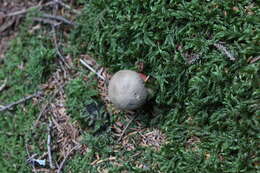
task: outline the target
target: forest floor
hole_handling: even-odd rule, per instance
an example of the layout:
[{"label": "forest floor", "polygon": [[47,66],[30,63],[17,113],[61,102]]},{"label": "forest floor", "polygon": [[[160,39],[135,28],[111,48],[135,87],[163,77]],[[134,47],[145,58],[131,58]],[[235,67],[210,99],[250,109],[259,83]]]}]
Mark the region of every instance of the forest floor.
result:
[{"label": "forest floor", "polygon": [[[100,0],[88,2],[77,0],[28,1],[18,0],[0,0],[0,168],[2,173],[22,172],[133,172],[260,172],[259,148],[260,114],[260,53],[259,6],[253,2],[230,2],[220,3],[216,0],[211,2],[184,2],[180,1],[172,2],[129,2],[113,0],[106,2]],[[111,104],[107,95],[107,82],[99,76],[109,80],[114,72],[122,69],[131,69],[150,77],[146,84],[155,91],[155,96],[140,109],[133,111],[119,111]]]}]

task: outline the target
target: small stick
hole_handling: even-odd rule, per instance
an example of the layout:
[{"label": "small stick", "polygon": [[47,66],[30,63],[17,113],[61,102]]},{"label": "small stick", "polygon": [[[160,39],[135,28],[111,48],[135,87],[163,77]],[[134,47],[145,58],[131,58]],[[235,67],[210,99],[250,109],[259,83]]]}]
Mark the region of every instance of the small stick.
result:
[{"label": "small stick", "polygon": [[232,61],[236,60],[235,59],[235,58],[227,49],[227,48],[222,45],[218,43],[214,43],[213,45],[220,51],[224,54]]},{"label": "small stick", "polygon": [[5,88],[7,83],[7,79],[5,79],[4,82],[0,87],[0,93],[3,89],[4,91],[4,87]]},{"label": "small stick", "polygon": [[59,49],[58,43],[57,40],[55,27],[56,26],[52,25],[52,29],[54,42],[55,48],[58,55],[60,59],[65,65],[69,70],[70,68],[70,66],[66,63],[65,58],[61,53]]},{"label": "small stick", "polygon": [[36,168],[38,169],[33,169],[33,172],[40,173],[38,172],[43,173],[50,173],[50,170],[46,168]]},{"label": "small stick", "polygon": [[55,2],[49,2],[45,4],[42,4],[44,5],[39,4],[35,6],[27,8],[28,9],[24,9],[14,12],[12,12],[4,16],[4,17],[8,17],[13,16],[24,14],[28,12],[33,9],[36,9],[51,5],[57,3]]},{"label": "small stick", "polygon": [[49,103],[47,103],[44,107],[39,114],[39,115],[36,120],[34,124],[34,128],[36,128],[38,124],[39,120],[40,122],[41,117],[45,112],[47,108],[49,105]]},{"label": "small stick", "polygon": [[88,68],[88,69],[94,73],[101,79],[105,81],[107,80],[103,77],[103,76],[96,72],[96,70],[95,70],[88,64],[84,61],[85,60],[80,59],[81,64]]},{"label": "small stick", "polygon": [[43,17],[56,20],[60,21],[66,24],[75,26],[75,23],[71,21],[70,21],[62,16],[57,16],[49,14],[45,14],[45,13],[41,16]]},{"label": "small stick", "polygon": [[111,157],[101,160],[96,160],[90,164],[93,165],[91,166],[99,164],[103,162],[116,160],[116,157]]},{"label": "small stick", "polygon": [[[66,71],[62,64],[63,63],[67,69],[71,69],[70,65],[65,61],[65,57],[62,54],[59,47],[57,39],[56,28],[57,25],[52,25],[52,32],[53,36],[54,44],[56,51],[57,54],[62,63],[60,63],[61,67],[66,75]],[[57,14],[58,6],[58,4],[59,0],[54,0],[55,4],[54,2],[54,5],[52,12],[53,10],[53,14]],[[51,15],[45,14],[46,18],[48,15],[48,17],[55,18],[54,15]],[[61,19],[61,16],[58,18]],[[63,21],[65,20],[63,19],[62,19]],[[67,20],[66,22],[68,22]],[[69,22],[70,24],[70,21]]]},{"label": "small stick", "polygon": [[0,33],[6,30],[15,23],[15,18],[11,18],[13,19],[8,19],[6,23],[0,26]]},{"label": "small stick", "polygon": [[250,63],[254,63],[260,60],[260,56],[256,57],[252,59],[249,60]]},{"label": "small stick", "polygon": [[[30,156],[30,155],[28,147],[28,143],[27,142],[28,142],[26,138],[26,143],[25,146],[28,158],[29,159],[30,159],[34,157],[34,155]],[[32,166],[34,170],[35,168],[34,164],[33,163]]]},{"label": "small stick", "polygon": [[76,145],[76,146],[69,151],[68,151],[66,155],[62,161],[57,171],[57,173],[61,173],[61,172],[63,168],[64,164],[69,156],[73,151],[79,147],[79,145]]},{"label": "small stick", "polygon": [[7,110],[8,110],[14,106],[22,103],[28,100],[34,98],[32,97],[37,97],[43,93],[40,92],[38,92],[34,94],[23,98],[24,99],[20,99],[20,100],[13,103],[9,104],[5,106],[0,109],[0,112]]},{"label": "small stick", "polygon": [[131,119],[123,130],[123,131],[119,137],[118,142],[121,141],[122,138],[129,126],[137,116],[137,114],[133,116],[132,119]]},{"label": "small stick", "polygon": [[34,128],[36,128],[42,116],[45,112],[50,103],[56,96],[59,92],[66,84],[65,82],[64,84],[57,89],[46,104],[45,103],[44,107],[39,114],[34,124]]},{"label": "small stick", "polygon": [[56,25],[62,24],[58,22],[53,20],[47,19],[40,17],[34,17],[33,20],[38,22],[42,22],[43,23],[58,26]]},{"label": "small stick", "polygon": [[51,134],[52,122],[49,118],[48,134],[47,144],[48,156],[50,167],[52,169],[54,169],[55,168],[52,161],[51,146]]},{"label": "small stick", "polygon": [[52,0],[56,3],[54,5],[53,12],[59,11],[58,10],[58,6],[59,8],[58,3],[60,0]]}]

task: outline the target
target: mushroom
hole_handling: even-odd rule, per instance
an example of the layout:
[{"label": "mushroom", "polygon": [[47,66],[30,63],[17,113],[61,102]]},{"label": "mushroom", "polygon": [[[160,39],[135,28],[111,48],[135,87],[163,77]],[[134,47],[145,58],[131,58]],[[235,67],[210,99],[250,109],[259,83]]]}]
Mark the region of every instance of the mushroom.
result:
[{"label": "mushroom", "polygon": [[136,109],[143,105],[147,99],[148,93],[147,89],[145,88],[144,81],[137,72],[129,70],[121,70],[114,74],[109,83],[108,90],[108,95],[111,101],[117,108],[125,110],[131,110]]}]

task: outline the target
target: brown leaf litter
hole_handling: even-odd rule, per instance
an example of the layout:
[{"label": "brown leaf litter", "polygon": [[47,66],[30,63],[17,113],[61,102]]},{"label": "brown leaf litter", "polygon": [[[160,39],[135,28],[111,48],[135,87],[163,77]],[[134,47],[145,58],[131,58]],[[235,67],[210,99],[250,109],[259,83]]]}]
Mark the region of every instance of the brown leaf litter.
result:
[{"label": "brown leaf litter", "polygon": [[[52,139],[51,144],[52,151],[55,156],[53,160],[57,162],[58,165],[62,164],[72,156],[75,152],[82,154],[87,151],[87,146],[80,143],[81,139],[81,135],[82,131],[78,123],[72,121],[70,117],[67,113],[65,105],[66,98],[64,88],[59,86],[64,86],[72,78],[68,74],[64,75],[64,71],[60,69],[57,69],[50,78],[47,83],[42,85],[41,88],[45,91],[45,95],[52,95],[56,93],[54,98],[49,100],[47,99],[48,104],[47,109],[44,113],[40,119],[39,123],[45,123],[51,120],[53,125],[51,132]],[[43,138],[42,145],[44,146],[46,142]],[[51,169],[48,170],[51,172]],[[34,151],[29,151],[32,152]]]},{"label": "brown leaf litter", "polygon": [[152,130],[140,135],[141,137],[141,144],[139,145],[144,146],[148,146],[153,148],[158,151],[165,142],[166,141],[166,137],[160,130],[156,129],[152,129]]},{"label": "brown leaf litter", "polygon": [[[157,151],[159,151],[162,145],[166,144],[166,135],[162,133],[159,129],[156,129],[144,128],[141,123],[137,120],[133,123],[135,123],[135,127],[129,127],[123,137],[121,141],[119,141],[119,146],[120,144],[124,150],[130,151],[135,150],[137,146],[151,147]],[[117,121],[112,125],[113,135],[116,137],[120,137],[127,123],[123,123],[121,118],[119,117]],[[129,115],[125,117],[125,122],[131,121],[130,120]]]}]

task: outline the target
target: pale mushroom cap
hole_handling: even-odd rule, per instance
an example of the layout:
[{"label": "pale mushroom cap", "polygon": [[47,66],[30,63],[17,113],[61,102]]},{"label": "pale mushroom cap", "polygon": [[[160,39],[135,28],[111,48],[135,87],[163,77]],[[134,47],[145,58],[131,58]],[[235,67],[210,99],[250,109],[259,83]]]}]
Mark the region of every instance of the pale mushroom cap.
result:
[{"label": "pale mushroom cap", "polygon": [[121,70],[114,74],[109,83],[108,92],[109,97],[111,101],[117,108],[127,110],[132,110],[137,108],[141,106],[145,103],[148,93],[146,88],[145,87],[143,79],[140,77],[138,73],[130,70]]}]

